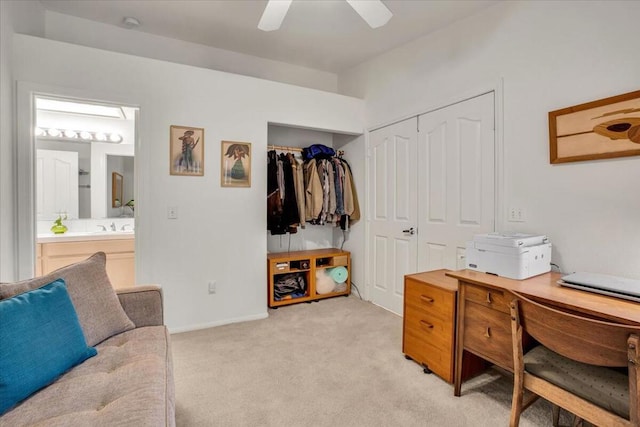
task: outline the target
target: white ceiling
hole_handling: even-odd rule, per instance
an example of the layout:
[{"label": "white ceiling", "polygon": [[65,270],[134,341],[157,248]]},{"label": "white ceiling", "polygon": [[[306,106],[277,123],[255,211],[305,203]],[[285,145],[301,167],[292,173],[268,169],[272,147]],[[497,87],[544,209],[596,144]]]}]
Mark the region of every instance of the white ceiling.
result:
[{"label": "white ceiling", "polygon": [[498,0],[383,0],[394,15],[386,26],[372,30],[344,0],[294,0],[279,31],[264,32],[256,28],[266,4],[266,0],[218,0],[214,1],[168,0],[159,1],[141,0],[40,0],[45,9],[122,27],[123,17],[136,17],[142,25],[133,31],[142,31],[154,34],[335,73],[345,70],[389,50],[475,13],[494,4]]}]

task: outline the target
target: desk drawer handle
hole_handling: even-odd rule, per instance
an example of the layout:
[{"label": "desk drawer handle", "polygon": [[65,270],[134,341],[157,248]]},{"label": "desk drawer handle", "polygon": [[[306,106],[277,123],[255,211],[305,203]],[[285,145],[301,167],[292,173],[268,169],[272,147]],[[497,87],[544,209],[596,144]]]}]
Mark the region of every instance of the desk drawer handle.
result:
[{"label": "desk drawer handle", "polygon": [[429,297],[425,295],[421,295],[420,298],[422,301],[427,303],[432,304],[434,301],[434,299]]},{"label": "desk drawer handle", "polygon": [[488,304],[492,304],[491,295],[491,293],[489,292],[487,292],[486,301]]},{"label": "desk drawer handle", "polygon": [[420,324],[425,327],[429,329],[433,329],[434,327],[434,325],[429,323],[424,320],[420,320]]},{"label": "desk drawer handle", "polygon": [[487,338],[491,338],[491,331],[490,327],[486,327],[486,332],[485,330],[484,336]]}]

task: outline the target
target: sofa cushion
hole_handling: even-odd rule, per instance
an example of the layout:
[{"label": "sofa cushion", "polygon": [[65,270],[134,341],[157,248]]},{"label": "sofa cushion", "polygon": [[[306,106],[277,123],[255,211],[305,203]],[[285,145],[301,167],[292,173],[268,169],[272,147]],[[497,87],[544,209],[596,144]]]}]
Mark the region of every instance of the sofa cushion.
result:
[{"label": "sofa cushion", "polygon": [[163,325],[135,329],[110,338],[97,346],[98,354],[65,374],[54,383],[38,392],[4,415],[0,423],[4,426],[34,425],[51,427],[72,426],[122,426],[151,427],[175,425],[173,372],[168,331]]},{"label": "sofa cushion", "polygon": [[63,280],[59,279],[40,288],[26,292],[0,302],[0,414],[43,387],[49,384],[66,371],[96,354],[96,350],[87,345],[74,308]]},{"label": "sofa cushion", "polygon": [[133,324],[124,311],[106,273],[106,255],[102,252],[98,252],[86,260],[59,269],[44,276],[15,283],[0,285],[0,299],[4,299],[20,293],[40,287],[59,278],[64,279],[67,285],[67,289],[74,306],[88,345],[93,346],[114,335],[134,328]]}]

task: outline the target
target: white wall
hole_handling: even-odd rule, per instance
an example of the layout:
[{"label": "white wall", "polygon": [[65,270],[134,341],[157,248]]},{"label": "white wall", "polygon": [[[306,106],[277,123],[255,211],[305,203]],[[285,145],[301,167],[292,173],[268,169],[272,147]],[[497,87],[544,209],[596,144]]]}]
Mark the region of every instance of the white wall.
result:
[{"label": "white wall", "polygon": [[350,280],[357,287],[358,291],[352,288],[352,294],[359,292],[364,299],[368,299],[367,289],[365,286],[365,258],[367,251],[364,245],[366,228],[365,183],[366,158],[365,157],[365,135],[356,136],[356,137],[340,135],[334,136],[334,148],[339,149],[344,151],[344,158],[351,167],[352,173],[356,186],[356,192],[361,213],[361,219],[353,225],[345,232],[338,228],[334,230],[334,247],[342,247],[343,249],[351,252],[351,265]]},{"label": "white wall", "polygon": [[553,243],[553,260],[565,271],[588,271],[606,273],[640,279],[640,157],[550,165],[547,113],[553,110],[640,89],[640,57],[638,53],[640,2],[548,2],[502,2],[480,14],[382,55],[339,76],[339,90],[343,93],[365,98],[368,127],[444,104],[504,79],[504,152],[503,213],[510,206],[525,208],[526,223],[502,223],[498,228],[547,234]]},{"label": "white wall", "polygon": [[[174,331],[266,316],[266,169],[267,131],[269,122],[353,134],[363,132],[364,105],[360,99],[253,78],[106,51],[16,34],[13,40],[14,79],[68,90],[75,95],[140,106],[140,146],[136,147],[138,196],[136,202],[137,283],[161,283],[165,289],[166,321]],[[169,128],[172,124],[205,128],[205,177],[170,176],[169,171]],[[221,140],[252,141],[252,188],[220,188],[220,144]],[[178,220],[167,220],[167,210],[169,206],[178,208]],[[217,294],[208,295],[206,283],[217,279]],[[75,63],[73,72],[69,72],[68,63]]]},{"label": "white wall", "polygon": [[337,90],[337,75],[333,73],[317,70],[202,45],[168,38],[63,14],[46,11],[46,38],[102,49],[152,58],[255,77],[333,92]]},{"label": "white wall", "polygon": [[13,145],[14,135],[14,87],[12,77],[12,40],[14,31],[24,31],[41,36],[44,32],[44,11],[40,2],[9,1],[3,0],[0,4],[0,281],[13,281],[16,276],[15,254],[16,250],[15,239],[15,209],[14,178],[15,174]]}]

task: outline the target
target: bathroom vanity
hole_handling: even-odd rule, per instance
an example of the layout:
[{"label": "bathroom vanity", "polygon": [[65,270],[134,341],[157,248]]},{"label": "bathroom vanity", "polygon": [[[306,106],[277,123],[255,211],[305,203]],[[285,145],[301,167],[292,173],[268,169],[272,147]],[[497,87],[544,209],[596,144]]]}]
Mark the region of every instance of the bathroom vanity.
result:
[{"label": "bathroom vanity", "polygon": [[105,252],[107,257],[106,266],[107,273],[112,284],[116,289],[135,285],[135,235],[133,231],[126,232],[99,232],[95,233],[87,232],[75,233],[71,232],[60,235],[48,234],[39,234],[36,243],[36,276],[44,275],[57,269],[85,259],[99,251]]}]

